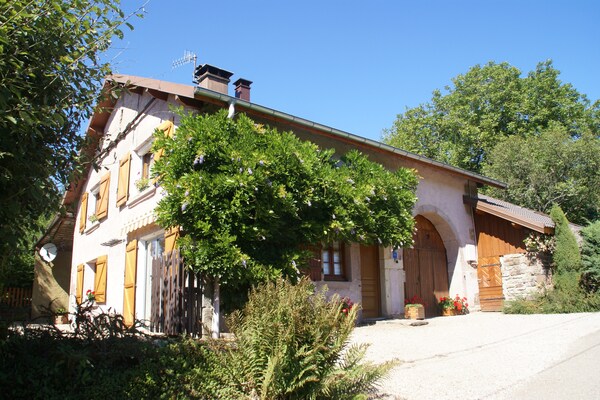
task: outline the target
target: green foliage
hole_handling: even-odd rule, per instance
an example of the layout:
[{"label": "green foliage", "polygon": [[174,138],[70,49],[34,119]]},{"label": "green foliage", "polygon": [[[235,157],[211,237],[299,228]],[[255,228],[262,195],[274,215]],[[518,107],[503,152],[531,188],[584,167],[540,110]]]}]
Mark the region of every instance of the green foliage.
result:
[{"label": "green foliage", "polygon": [[366,349],[363,345],[346,348],[354,325],[358,308],[353,306],[347,314],[342,312],[343,302],[338,296],[328,301],[325,296],[325,288],[315,293],[312,283],[305,278],[295,285],[283,280],[264,284],[253,290],[244,309],[229,317],[228,324],[237,341],[230,345],[219,348],[214,354],[215,369],[211,375],[213,395],[209,398],[264,399],[355,399],[373,392],[377,380],[381,379],[394,364],[390,363],[375,365],[368,363],[361,363]]},{"label": "green foliage", "polygon": [[196,389],[190,382],[198,383],[192,377],[205,375],[209,353],[205,346],[196,341],[184,338],[172,340],[153,340],[143,335],[136,329],[139,324],[132,327],[124,327],[122,315],[95,312],[91,302],[85,302],[70,316],[75,322],[75,330],[63,332],[55,327],[24,326],[21,331],[11,331],[8,338],[0,338],[0,385],[3,389],[0,398],[57,399],[131,399],[150,398],[155,399],[202,398],[202,385]]},{"label": "green foliage", "polygon": [[245,309],[229,319],[235,337],[234,341],[201,342],[187,338],[168,339],[152,339],[122,325],[122,316],[106,314],[94,315],[89,303],[84,303],[73,316],[78,325],[74,332],[26,327],[20,332],[13,331],[7,339],[0,340],[0,385],[2,398],[57,399],[264,399],[364,399],[375,390],[376,384],[395,364],[391,362],[379,365],[362,362],[366,346],[347,346],[356,319],[357,307],[352,307],[348,313],[343,313],[344,301],[337,296],[327,301],[324,289],[316,293],[311,283],[305,279],[294,285],[281,280],[261,286],[254,290]]},{"label": "green foliage", "polygon": [[581,284],[586,291],[591,292],[598,292],[600,289],[600,221],[596,221],[581,230],[581,234],[583,238],[582,253],[582,263],[583,269],[581,279]]},{"label": "green foliage", "polygon": [[[550,215],[555,223],[555,247],[553,255],[554,266],[553,281],[554,287],[536,296],[532,300],[526,299],[521,299],[505,303],[504,312],[515,314],[593,312],[600,311],[600,292],[594,292],[594,279],[595,275],[591,275],[589,281],[585,280],[586,272],[582,273],[582,259],[576,239],[563,212],[558,205],[554,205],[551,210]],[[586,262],[584,266],[590,265],[587,261],[594,259],[594,251],[598,251],[594,244],[600,237],[600,230],[594,225],[588,228],[584,235],[586,254],[593,257],[585,257]]]},{"label": "green foliage", "polygon": [[565,127],[557,124],[552,124],[538,135],[523,137],[513,137],[502,139],[490,153],[489,164],[484,166],[483,172],[509,184],[507,189],[489,189],[488,193],[495,197],[530,208],[548,213],[552,205],[556,203],[568,214],[570,220],[580,224],[600,217],[600,140],[587,130],[583,132],[575,141]]},{"label": "green foliage", "polygon": [[101,60],[100,56],[108,47],[113,36],[122,37],[120,27],[127,19],[118,7],[118,1],[102,0],[50,0],[46,1],[4,0],[0,2],[0,124],[0,246],[0,265],[9,263],[4,256],[33,231],[37,229],[40,215],[58,207],[62,188],[66,184],[79,162],[77,152],[83,142],[79,132],[81,125],[90,116],[99,91],[100,83],[109,72],[109,64]]},{"label": "green foliage", "polygon": [[530,72],[526,77],[521,77],[521,72],[507,63],[498,64],[491,62],[483,66],[476,65],[465,74],[452,79],[452,86],[445,87],[446,93],[435,90],[430,102],[407,110],[397,118],[392,127],[384,132],[384,140],[392,145],[476,172],[481,172],[483,167],[490,159],[489,152],[503,139],[509,137],[526,137],[538,134],[554,123],[565,127],[570,135],[576,137],[588,128],[598,134],[598,102],[592,106],[585,96],[579,93],[569,84],[563,84],[558,78],[560,72],[553,68],[551,61],[538,63],[535,71]]},{"label": "green foliage", "polygon": [[555,268],[555,272],[559,275],[566,272],[577,271],[581,270],[581,258],[578,244],[576,239],[569,226],[569,223],[560,206],[554,205],[551,210],[550,215],[555,224],[555,231],[556,243],[553,255],[553,260]]},{"label": "green foliage", "polygon": [[579,285],[580,275],[577,271],[571,271],[553,275],[554,287],[552,290],[548,290],[544,293],[537,296],[532,300],[521,299],[506,303],[503,311],[510,314],[559,313],[592,312],[600,311],[600,293],[588,293]]},{"label": "green foliage", "polygon": [[258,125],[243,114],[229,120],[224,111],[213,115],[184,115],[173,139],[157,131],[154,149],[164,149],[164,156],[155,164],[154,171],[166,193],[156,209],[159,223],[165,227],[180,226],[183,233],[179,243],[187,264],[210,277],[217,277],[224,290],[234,291],[240,287],[281,276],[297,279],[298,270],[307,255],[300,246],[335,240],[388,245],[408,243],[412,236],[413,222],[411,211],[415,202],[417,179],[413,171],[401,169],[391,173],[354,150],[335,160],[333,150],[322,150],[312,143],[300,140],[294,135]]}]

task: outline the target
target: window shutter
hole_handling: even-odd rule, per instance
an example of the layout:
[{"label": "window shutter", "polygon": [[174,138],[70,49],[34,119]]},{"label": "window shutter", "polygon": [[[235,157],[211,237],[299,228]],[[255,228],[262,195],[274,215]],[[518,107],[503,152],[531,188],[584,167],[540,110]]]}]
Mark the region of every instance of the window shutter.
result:
[{"label": "window shutter", "polygon": [[129,153],[120,161],[118,181],[117,196],[117,206],[119,207],[123,205],[127,202],[128,198],[129,185],[130,173],[130,166],[131,154]]},{"label": "window shutter", "polygon": [[107,256],[105,255],[98,258],[96,262],[96,269],[94,286],[95,298],[97,303],[106,303],[107,272]]},{"label": "window shutter", "polygon": [[82,197],[80,208],[80,214],[79,227],[80,233],[83,233],[86,227],[87,215],[88,197],[89,193],[85,192]]},{"label": "window shutter", "polygon": [[84,266],[85,265],[81,264],[77,266],[76,288],[76,300],[77,304],[81,304],[83,295],[83,286],[84,270]]},{"label": "window shutter", "polygon": [[102,177],[100,182],[99,193],[99,198],[98,203],[96,207],[96,216],[99,220],[103,218],[107,217],[108,211],[109,192],[110,184],[110,173],[108,173]]},{"label": "window shutter", "polygon": [[[167,120],[160,124],[156,129],[161,131],[168,137],[173,137],[174,131],[174,125],[171,121]],[[159,160],[162,156],[164,152],[164,148],[163,150],[162,148],[157,150],[154,154],[154,159],[155,161]]]},{"label": "window shutter", "polygon": [[129,327],[133,325],[135,316],[135,286],[136,280],[137,258],[137,240],[134,239],[126,245],[126,251],[125,273],[124,282],[124,297],[123,314],[124,324]]},{"label": "window shutter", "polygon": [[179,227],[173,227],[171,228],[165,232],[165,254],[169,254],[177,248],[177,240],[179,237]]}]

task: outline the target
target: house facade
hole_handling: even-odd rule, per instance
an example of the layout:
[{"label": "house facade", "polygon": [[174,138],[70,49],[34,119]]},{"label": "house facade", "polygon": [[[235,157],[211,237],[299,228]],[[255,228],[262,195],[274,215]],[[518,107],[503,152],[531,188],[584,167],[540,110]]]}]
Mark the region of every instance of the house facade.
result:
[{"label": "house facade", "polygon": [[319,285],[327,285],[330,291],[363,304],[362,318],[394,317],[404,313],[404,299],[417,295],[425,301],[428,316],[437,315],[436,299],[445,295],[467,297],[473,311],[479,308],[479,290],[477,264],[477,238],[473,206],[463,198],[477,196],[477,188],[483,185],[504,186],[500,182],[374,141],[255,104],[250,101],[250,81],[239,79],[235,82],[235,96],[227,95],[232,73],[205,64],[196,70],[198,86],[181,85],[151,79],[120,75],[109,77],[106,88],[117,93],[91,120],[87,135],[97,143],[92,150],[96,155],[95,167],[64,196],[74,210],[75,229],[73,236],[69,295],[78,301],[85,299],[87,291],[95,292],[96,302],[101,308],[123,314],[127,324],[137,320],[152,320],[153,260],[174,248],[176,232],[166,232],[155,223],[154,209],[164,193],[151,179],[152,164],[160,154],[151,154],[153,132],[157,129],[176,135],[179,118],[172,107],[200,113],[210,113],[225,108],[234,113],[244,113],[257,122],[296,134],[301,139],[311,141],[324,148],[333,148],[339,155],[355,148],[391,170],[403,167],[415,169],[420,177],[417,193],[418,200],[413,211],[417,227],[412,248],[395,249],[364,245],[332,243],[318,250],[320,256],[313,261],[310,276]]}]

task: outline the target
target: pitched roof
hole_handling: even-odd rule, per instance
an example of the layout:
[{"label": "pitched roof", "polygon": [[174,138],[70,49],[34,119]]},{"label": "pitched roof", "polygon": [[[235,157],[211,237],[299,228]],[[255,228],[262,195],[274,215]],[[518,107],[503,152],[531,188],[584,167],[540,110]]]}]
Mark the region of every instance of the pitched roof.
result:
[{"label": "pitched roof", "polygon": [[133,87],[137,90],[145,90],[157,98],[166,99],[169,94],[174,95],[176,99],[186,105],[193,106],[199,101],[206,101],[217,104],[225,108],[232,104],[238,109],[247,111],[253,114],[257,114],[272,120],[280,121],[303,128],[320,135],[335,137],[347,142],[365,146],[375,150],[389,153],[419,164],[425,165],[451,173],[471,180],[478,183],[500,188],[506,188],[506,184],[497,180],[413,153],[373,140],[356,135],[289,114],[204,88],[129,75],[110,75],[107,80],[129,87]]},{"label": "pitched roof", "polygon": [[550,234],[554,232],[555,225],[552,219],[546,214],[516,205],[512,203],[481,194],[475,196],[464,195],[464,202],[473,205],[475,209],[501,218],[533,230],[542,233]]}]

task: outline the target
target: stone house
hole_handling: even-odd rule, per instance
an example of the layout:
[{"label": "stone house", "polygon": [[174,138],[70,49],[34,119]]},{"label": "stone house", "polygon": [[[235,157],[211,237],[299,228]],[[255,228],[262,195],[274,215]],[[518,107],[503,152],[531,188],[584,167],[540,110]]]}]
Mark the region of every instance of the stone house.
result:
[{"label": "stone house", "polygon": [[[403,167],[415,169],[420,177],[417,193],[418,201],[413,211],[417,226],[414,246],[396,251],[378,246],[332,243],[322,246],[318,267],[310,273],[318,285],[327,284],[328,289],[363,305],[362,318],[395,317],[403,314],[405,298],[416,295],[425,300],[427,315],[437,315],[436,303],[439,296],[456,295],[467,297],[473,311],[480,309],[481,278],[478,269],[477,214],[496,215],[480,206],[482,197],[477,197],[478,186],[488,185],[503,188],[504,183],[387,145],[250,102],[250,80],[238,79],[234,84],[234,96],[228,95],[231,72],[206,64],[196,69],[197,87],[132,76],[115,75],[108,78],[104,89],[117,94],[106,99],[91,119],[87,133],[93,144],[87,150],[96,156],[95,168],[90,168],[79,182],[74,182],[63,199],[63,205],[72,212],[61,218],[71,221],[61,226],[73,240],[62,248],[71,254],[70,260],[61,259],[53,268],[69,270],[69,296],[80,301],[88,289],[95,291],[98,306],[123,314],[127,322],[152,319],[153,259],[173,247],[174,233],[165,231],[155,223],[154,208],[163,194],[160,187],[156,187],[148,180],[155,156],[151,153],[152,135],[156,128],[175,133],[180,119],[173,110],[173,106],[200,113],[210,113],[224,108],[237,113],[244,113],[257,122],[294,133],[302,139],[311,141],[324,148],[333,148],[339,155],[355,148],[391,170]],[[47,234],[44,241],[53,241],[53,234]]]}]

